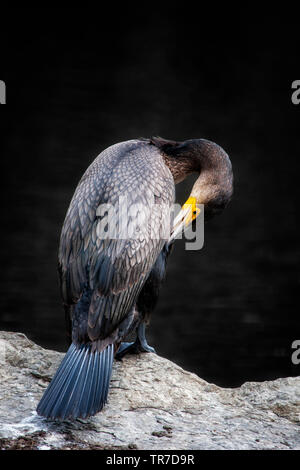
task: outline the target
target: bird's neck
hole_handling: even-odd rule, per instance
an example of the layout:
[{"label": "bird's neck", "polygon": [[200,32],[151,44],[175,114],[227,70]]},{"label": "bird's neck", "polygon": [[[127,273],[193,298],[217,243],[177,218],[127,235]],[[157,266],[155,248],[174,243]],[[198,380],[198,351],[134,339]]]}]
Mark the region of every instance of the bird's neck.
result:
[{"label": "bird's neck", "polygon": [[195,164],[195,161],[188,156],[171,156],[164,154],[163,156],[165,163],[168,167],[174,179],[175,184],[177,184],[184,180],[187,176],[195,172],[200,173],[201,169],[199,165]]}]

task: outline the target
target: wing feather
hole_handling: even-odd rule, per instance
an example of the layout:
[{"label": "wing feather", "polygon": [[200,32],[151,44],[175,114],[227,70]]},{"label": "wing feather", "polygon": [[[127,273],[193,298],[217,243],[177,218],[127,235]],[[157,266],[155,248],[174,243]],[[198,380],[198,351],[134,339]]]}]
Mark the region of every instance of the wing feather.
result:
[{"label": "wing feather", "polygon": [[[127,315],[135,302],[165,242],[164,236],[169,231],[169,222],[161,209],[162,204],[169,206],[174,202],[174,180],[157,148],[142,141],[128,141],[111,147],[98,156],[83,176],[74,194],[62,229],[59,253],[59,267],[63,300],[66,305],[77,304],[86,288],[91,290],[91,299],[87,316],[87,332],[90,339],[101,339],[110,334]],[[128,216],[119,203],[120,197],[127,200],[127,206],[131,208],[139,204],[139,211]],[[103,204],[112,204],[115,209],[106,216],[99,216],[99,208]],[[114,227],[119,238],[115,238],[109,233],[105,239],[105,231],[109,221],[109,227]],[[143,216],[146,209],[147,217]]]}]

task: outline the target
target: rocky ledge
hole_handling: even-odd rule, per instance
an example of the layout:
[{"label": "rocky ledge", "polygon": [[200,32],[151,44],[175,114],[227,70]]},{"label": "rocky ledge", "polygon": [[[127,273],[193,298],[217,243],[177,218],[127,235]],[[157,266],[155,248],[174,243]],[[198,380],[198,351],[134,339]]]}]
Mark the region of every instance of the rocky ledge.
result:
[{"label": "rocky ledge", "polygon": [[44,349],[32,342],[21,333],[0,332],[0,449],[157,449],[161,450],[228,449],[300,449],[300,377],[284,378],[260,383],[248,382],[238,388],[225,389],[206,382],[194,374],[188,372],[168,360],[151,353],[127,357],[121,362],[114,362],[109,399],[105,409],[94,417],[84,420],[57,422],[48,421],[38,416],[35,411],[37,404],[63,356],[62,353]]}]

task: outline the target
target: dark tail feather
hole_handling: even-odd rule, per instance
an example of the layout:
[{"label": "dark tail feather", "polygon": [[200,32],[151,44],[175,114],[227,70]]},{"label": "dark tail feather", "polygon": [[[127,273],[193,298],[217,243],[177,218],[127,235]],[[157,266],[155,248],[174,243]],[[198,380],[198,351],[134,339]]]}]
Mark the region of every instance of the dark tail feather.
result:
[{"label": "dark tail feather", "polygon": [[53,419],[84,418],[93,415],[102,409],[107,400],[110,379],[112,368],[114,352],[114,345],[109,345],[101,352],[96,351],[92,353],[91,345],[82,345],[78,348],[72,343],[51,382],[45,392],[37,408],[37,413],[42,416]]}]

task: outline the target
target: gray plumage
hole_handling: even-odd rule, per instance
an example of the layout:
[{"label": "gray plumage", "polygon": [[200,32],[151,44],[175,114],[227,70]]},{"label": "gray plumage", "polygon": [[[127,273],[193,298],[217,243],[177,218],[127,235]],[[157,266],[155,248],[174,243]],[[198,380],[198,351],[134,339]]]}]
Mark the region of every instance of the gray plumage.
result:
[{"label": "gray plumage", "polygon": [[[141,229],[141,238],[121,239],[122,233],[118,239],[100,239],[96,233],[101,231],[102,218],[97,217],[96,212],[100,204],[110,203],[116,208],[115,219],[111,222],[119,232],[118,198],[127,196],[129,206],[136,203],[150,206],[154,201],[170,205],[174,202],[175,194],[173,178],[158,149],[151,147],[144,141],[134,140],[112,146],[100,154],[87,170],[81,179],[74,194],[62,229],[59,252],[59,260],[61,276],[61,290],[64,304],[76,303],[80,298],[87,284],[92,291],[88,313],[86,333],[91,341],[107,338],[126,316],[137,296],[165,242],[162,236],[164,232],[166,220],[162,219],[160,210],[149,210],[150,217]],[[133,221],[125,219],[125,237]],[[156,232],[156,239],[151,232],[153,227]]]},{"label": "gray plumage", "polygon": [[[193,187],[191,196],[197,203],[205,204],[211,214],[222,211],[232,196],[232,171],[229,157],[223,149],[214,143],[201,139],[178,142],[157,138],[148,139],[132,140],[114,145],[103,151],[88,168],[80,180],[70,204],[62,229],[59,250],[59,267],[61,294],[66,314],[68,334],[71,346],[37,408],[38,414],[53,419],[64,419],[90,416],[101,410],[107,400],[109,385],[114,355],[120,358],[127,352],[155,351],[147,343],[145,336],[145,324],[156,303],[160,286],[165,274],[167,260],[175,237],[172,225],[171,209],[175,199],[175,183],[181,181],[190,173],[197,172],[199,176]],[[184,211],[177,216],[176,232],[185,226],[188,214]],[[136,327],[137,337],[134,343],[121,343],[125,336]],[[119,205],[120,199],[126,202],[126,209],[141,205],[137,212],[123,212],[125,206]],[[115,232],[114,236],[106,233],[107,223]],[[111,212],[107,205],[111,205],[115,209]]]},{"label": "gray plumage", "polygon": [[[87,416],[100,410],[106,401],[108,389],[108,381],[98,384],[97,394],[102,397],[96,407],[94,401],[87,398],[86,408],[75,406],[73,400],[63,400],[62,395],[67,397],[75,386],[72,396],[78,398],[78,390],[85,389],[87,397],[94,392],[94,384],[88,389],[86,384],[92,380],[92,373],[83,375],[83,364],[90,364],[88,356],[82,358],[82,344],[89,345],[89,350],[83,353],[99,355],[114,343],[116,350],[122,339],[138,321],[137,313],[134,307],[140,292],[157,258],[166,242],[166,233],[170,235],[170,227],[159,207],[163,204],[172,205],[175,197],[174,180],[158,149],[141,140],[134,140],[114,145],[102,152],[88,168],[81,179],[72,198],[62,229],[59,250],[59,265],[61,293],[67,316],[72,342],[81,352],[75,356],[72,348],[68,353],[71,357],[69,369],[73,368],[76,372],[69,372],[64,388],[60,382],[66,372],[64,362],[39,405],[38,413],[49,418],[59,418]],[[118,202],[119,197],[126,197],[129,206],[140,203],[145,207],[149,206],[149,217],[139,228],[139,234],[133,238],[127,238],[127,234],[135,224],[134,218],[120,217]],[[111,223],[119,234],[117,239],[103,239],[97,235],[103,232],[104,219],[98,216],[99,206],[110,203],[116,208]],[[100,364],[97,356],[90,370],[97,369],[99,373],[110,376],[112,362]],[[80,380],[74,381],[74,375],[79,372]],[[55,393],[58,397],[55,404]],[[122,232],[124,226],[124,239]]]}]

